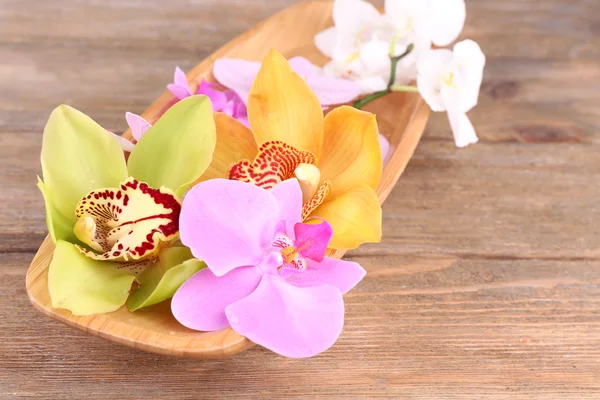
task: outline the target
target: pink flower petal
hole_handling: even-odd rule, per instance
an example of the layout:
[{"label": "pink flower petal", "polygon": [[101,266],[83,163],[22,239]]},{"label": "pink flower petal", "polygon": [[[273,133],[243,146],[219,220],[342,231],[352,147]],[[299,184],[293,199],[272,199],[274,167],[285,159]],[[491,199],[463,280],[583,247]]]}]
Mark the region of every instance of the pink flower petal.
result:
[{"label": "pink flower petal", "polygon": [[380,134],[379,135],[379,140],[382,156],[383,163],[384,167],[387,164],[389,152],[390,144],[386,137],[384,135]]},{"label": "pink flower petal", "polygon": [[275,231],[280,220],[277,200],[270,192],[245,182],[222,179],[213,179],[198,184],[189,191],[184,199],[180,218],[180,229],[181,241],[190,248],[195,257],[204,261],[216,276],[222,276],[237,267],[257,265],[262,259],[265,251],[269,248],[275,235]]},{"label": "pink flower petal", "polygon": [[343,295],[356,285],[366,275],[366,271],[357,263],[325,257],[321,263],[309,262],[308,268],[302,271],[289,267],[282,268],[280,272],[283,279],[292,285],[299,287],[312,287],[326,284],[337,287]]},{"label": "pink flower petal", "polygon": [[291,59],[290,58],[289,63],[294,72],[305,78],[317,74],[318,67],[314,65],[307,59],[303,57],[295,57]]},{"label": "pink flower petal", "polygon": [[135,146],[134,143],[133,143],[120,135],[118,135],[112,132],[108,131],[119,143],[124,152],[132,152]]},{"label": "pink flower petal", "polygon": [[247,104],[248,96],[250,90],[255,77],[260,69],[260,64],[261,63],[237,59],[220,58],[216,60],[213,67],[213,74],[218,82],[224,86],[229,88],[236,92],[245,104]]},{"label": "pink flower petal", "polygon": [[225,94],[218,90],[212,88],[213,85],[203,80],[197,89],[196,94],[205,95],[212,101],[213,111],[217,112],[222,110],[226,106],[227,102],[227,98]]},{"label": "pink flower petal", "polygon": [[139,141],[143,135],[152,125],[139,115],[128,112],[127,111],[125,115],[128,126],[131,130],[133,138],[137,141]]},{"label": "pink flower petal", "polygon": [[[177,66],[174,73],[174,84],[178,86],[184,87],[188,87],[188,91],[189,89],[189,84],[187,80],[187,78],[184,72]],[[191,95],[191,91],[189,91],[190,96]]]},{"label": "pink flower petal", "polygon": [[255,290],[261,280],[262,274],[257,267],[244,267],[234,269],[221,277],[214,275],[210,269],[206,268],[196,273],[179,288],[173,297],[171,304],[171,309],[176,319],[183,325],[191,329],[206,331],[222,329],[229,326],[225,313],[225,307],[247,296]]},{"label": "pink flower petal", "polygon": [[302,213],[302,192],[299,184],[296,179],[289,179],[280,183],[271,190],[271,194],[276,198],[279,206],[279,220],[285,221],[289,232],[289,230],[293,229],[294,225],[302,221],[301,215]]},{"label": "pink flower petal", "polygon": [[265,275],[256,290],[248,296],[226,307],[225,312],[232,329],[256,343],[284,356],[297,358],[313,356],[328,349],[338,338],[342,330],[344,317],[344,306],[342,296],[339,290],[333,286],[325,285],[314,287],[302,288],[289,285],[276,275]]},{"label": "pink flower petal", "polygon": [[294,247],[300,250],[300,256],[319,262],[323,261],[327,247],[333,234],[333,230],[330,224],[322,219],[320,224],[310,224],[298,223],[294,225],[295,240]]},{"label": "pink flower petal", "polygon": [[325,106],[332,105],[343,104],[351,101],[360,95],[360,87],[355,83],[348,80],[323,76],[318,75],[314,75],[306,78],[307,83],[316,94],[321,104]]}]

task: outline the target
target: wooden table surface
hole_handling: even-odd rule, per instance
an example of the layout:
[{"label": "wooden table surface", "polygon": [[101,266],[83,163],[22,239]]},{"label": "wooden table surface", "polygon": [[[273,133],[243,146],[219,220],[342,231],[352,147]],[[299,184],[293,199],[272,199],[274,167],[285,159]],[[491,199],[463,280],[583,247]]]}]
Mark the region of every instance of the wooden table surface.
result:
[{"label": "wooden table surface", "polygon": [[93,337],[44,317],[29,304],[25,289],[25,272],[46,232],[42,198],[36,187],[42,129],[52,107],[65,102],[85,112],[114,132],[125,130],[124,111],[141,112],[162,93],[177,64],[186,70],[234,37],[295,0],[0,0],[0,398],[84,399],[195,398],[340,398],[379,397],[421,399],[600,399],[600,43],[600,3],[596,0],[468,0],[468,19],[463,35],[479,42],[488,58],[479,106],[469,114],[482,141],[465,149],[455,149],[444,114],[433,115],[413,159],[384,207],[384,236],[382,244],[364,246],[348,255],[369,270],[366,279],[346,297],[346,326],[337,344],[326,353],[308,360],[288,360],[256,347],[240,355],[216,361],[178,359],[144,353]]}]

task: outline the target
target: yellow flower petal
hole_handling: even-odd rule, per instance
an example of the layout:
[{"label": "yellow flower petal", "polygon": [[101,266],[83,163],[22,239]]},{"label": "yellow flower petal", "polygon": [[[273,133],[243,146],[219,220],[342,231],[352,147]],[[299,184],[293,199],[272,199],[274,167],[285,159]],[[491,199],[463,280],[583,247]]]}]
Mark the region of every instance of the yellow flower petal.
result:
[{"label": "yellow flower petal", "polygon": [[325,131],[322,157],[318,167],[321,171],[322,181],[330,180],[332,184],[330,196],[337,196],[359,186],[366,185],[375,190],[379,183],[382,171],[382,160],[375,115],[347,106],[343,106],[330,111],[325,118]]},{"label": "yellow flower petal", "polygon": [[323,218],[332,226],[334,234],[329,247],[337,249],[353,249],[366,242],[379,242],[381,239],[381,231],[382,211],[376,193],[369,187],[365,185],[351,190],[335,198],[328,199],[315,210],[310,216]]},{"label": "yellow flower petal", "polygon": [[198,182],[216,178],[226,178],[228,170],[232,164],[240,160],[247,159],[252,160],[257,155],[258,147],[251,131],[240,122],[228,115],[221,113],[214,113],[217,136],[216,146],[213,154],[213,158],[211,163]]},{"label": "yellow flower petal", "polygon": [[249,94],[248,107],[249,118],[253,133],[259,146],[268,141],[282,141],[300,150],[310,151],[318,159],[320,158],[323,139],[323,112],[318,99],[303,79],[293,71],[285,58],[277,51],[271,50],[265,58]]}]

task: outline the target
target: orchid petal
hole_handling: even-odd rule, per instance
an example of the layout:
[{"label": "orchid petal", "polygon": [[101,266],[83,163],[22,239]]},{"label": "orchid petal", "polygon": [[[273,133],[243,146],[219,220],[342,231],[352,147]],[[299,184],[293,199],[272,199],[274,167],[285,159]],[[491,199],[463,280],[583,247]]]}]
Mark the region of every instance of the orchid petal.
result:
[{"label": "orchid petal", "polygon": [[275,50],[271,50],[265,58],[261,68],[253,84],[248,102],[248,110],[251,127],[258,145],[272,141],[283,141],[299,150],[310,151],[318,160],[320,157],[323,138],[323,112],[318,99],[302,78],[295,73],[282,55]]},{"label": "orchid petal", "polygon": [[222,92],[218,90],[212,88],[213,85],[203,80],[197,89],[196,94],[205,95],[211,100],[213,107],[213,111],[221,111],[225,107],[227,103],[227,99],[226,95]]},{"label": "orchid petal", "polygon": [[478,102],[478,98],[483,77],[483,72],[486,60],[485,56],[478,44],[471,40],[465,40],[456,44],[453,49],[453,60],[452,64],[456,65],[456,73],[464,75],[461,80],[460,96],[457,96],[460,106],[461,112],[466,112],[472,109]]},{"label": "orchid petal", "polygon": [[334,234],[330,244],[330,248],[341,249],[353,249],[366,242],[379,242],[381,239],[381,229],[382,211],[376,194],[373,189],[367,186],[362,186],[353,189],[341,195],[330,200],[328,199],[315,210],[310,216],[319,217],[325,220],[332,226]]},{"label": "orchid petal", "polygon": [[192,250],[195,257],[205,261],[215,275],[222,276],[237,267],[257,265],[264,256],[264,251],[269,248],[274,237],[277,226],[280,221],[277,200],[270,192],[248,183],[222,179],[214,179],[197,184],[187,194],[184,200],[180,220],[181,241]]},{"label": "orchid petal", "polygon": [[225,328],[229,326],[225,313],[226,307],[252,293],[258,285],[263,274],[257,267],[242,267],[235,269],[220,277],[216,276],[210,269],[204,269],[194,275],[179,288],[173,297],[171,304],[171,309],[174,316],[181,324],[191,329],[206,331],[211,331]]},{"label": "orchid petal", "polygon": [[221,113],[214,113],[214,118],[216,126],[216,131],[217,139],[212,161],[209,166],[201,177],[200,181],[217,178],[226,178],[232,162],[245,159],[253,159],[257,155],[258,149],[251,131],[240,122],[228,115]]},{"label": "orchid petal", "polygon": [[133,151],[133,149],[135,145],[129,140],[120,135],[118,135],[112,132],[108,131],[119,143],[123,151],[131,153],[129,152]]},{"label": "orchid petal", "polygon": [[247,160],[241,160],[231,165],[227,175],[228,179],[236,180],[251,183],[265,189],[271,189],[281,182],[294,177],[297,166],[301,164],[309,164],[314,165],[316,162],[314,155],[307,151],[300,151],[293,147],[283,142],[277,141],[266,142],[261,145],[256,156],[253,161]]},{"label": "orchid petal", "polygon": [[289,179],[280,183],[271,190],[271,194],[274,196],[278,203],[280,213],[279,215],[279,219],[286,222],[289,227],[291,228],[297,223],[301,221],[302,204],[302,192],[299,184],[296,179]]},{"label": "orchid petal", "polygon": [[316,75],[320,68],[313,64],[307,59],[303,57],[294,57],[288,60],[290,66],[295,73],[299,75],[305,79],[311,76]]},{"label": "orchid petal", "polygon": [[130,175],[141,181],[148,183],[149,187],[158,188],[164,186],[176,192],[178,196],[182,195],[188,187],[202,175],[211,162],[216,142],[216,132],[211,103],[206,96],[192,96],[174,104],[144,135],[135,147],[129,158],[128,164]]},{"label": "orchid petal", "polygon": [[248,296],[226,307],[225,312],[233,330],[254,342],[284,356],[297,358],[313,356],[326,350],[335,343],[342,330],[344,317],[344,306],[342,296],[339,290],[333,286],[325,285],[315,287],[301,288],[290,285],[276,275],[265,275],[256,289]]},{"label": "orchid petal", "polygon": [[318,33],[314,38],[314,42],[317,48],[327,57],[332,58],[333,56],[333,50],[336,44],[338,36],[338,32],[336,27],[331,27]]},{"label": "orchid petal", "polygon": [[344,193],[355,187],[366,185],[374,190],[378,186],[382,172],[382,158],[375,115],[347,106],[341,106],[328,113],[325,119],[323,151],[324,156],[319,165],[322,180],[330,180],[332,184],[330,196],[336,196]]},{"label": "orchid petal", "polygon": [[73,230],[79,239],[95,251],[80,247],[80,251],[89,257],[100,260],[137,261],[151,258],[158,254],[162,246],[179,239],[178,222],[181,206],[174,193],[165,187],[158,189],[150,188],[146,183],[130,178],[117,189],[108,188],[92,191],[77,204],[75,211],[78,220]]},{"label": "orchid petal", "polygon": [[433,111],[445,111],[446,107],[440,93],[442,82],[442,75],[449,67],[453,57],[452,51],[445,49],[438,49],[424,52],[420,57],[417,63],[418,76],[417,77],[417,85],[420,94]]},{"label": "orchid petal", "polygon": [[363,95],[374,93],[380,91],[387,89],[388,84],[384,78],[380,76],[368,76],[356,80],[355,82],[359,87]]},{"label": "orchid petal", "polygon": [[299,252],[301,256],[317,262],[323,261],[327,248],[333,234],[333,230],[330,224],[327,221],[323,220],[319,223],[313,224],[308,224],[298,223],[294,225],[294,229],[295,239],[294,246]]},{"label": "orchid petal", "polygon": [[234,92],[238,94],[244,103],[247,104],[250,91],[254,80],[260,69],[260,63],[238,59],[221,58],[216,60],[213,67],[213,74],[218,82],[222,85],[233,90]]},{"label": "orchid petal", "polygon": [[78,241],[73,231],[73,227],[75,222],[74,214],[73,217],[63,215],[54,205],[53,195],[48,186],[38,177],[38,183],[37,185],[44,198],[46,215],[46,220],[49,233],[54,243],[55,243],[59,240],[67,241],[72,243]]},{"label": "orchid petal", "polygon": [[381,150],[383,165],[383,166],[387,165],[390,146],[390,144],[388,140],[384,135],[380,134],[379,135],[379,142]]},{"label": "orchid petal", "polygon": [[307,83],[317,96],[321,105],[325,106],[343,104],[351,101],[360,95],[361,91],[360,87],[355,82],[348,80],[322,76],[318,75],[314,75],[306,78]]},{"label": "orchid petal", "polygon": [[204,262],[192,258],[192,255],[188,248],[180,247],[172,247],[162,252],[158,264],[152,266],[139,276],[138,280],[140,287],[131,295],[127,301],[128,310],[133,311],[159,303],[172,297],[183,283],[196,273],[206,266]]},{"label": "orchid petal", "polygon": [[454,110],[452,107],[448,109],[447,114],[453,134],[456,146],[460,148],[465,147],[471,144],[475,144],[479,140],[472,124],[464,112]]},{"label": "orchid petal", "polygon": [[440,47],[448,45],[456,39],[460,34],[464,26],[466,18],[466,6],[464,0],[434,0],[431,8],[427,9],[430,14],[427,18],[423,18],[427,27],[430,38],[435,45]]},{"label": "orchid petal", "polygon": [[127,111],[125,115],[128,126],[131,130],[132,135],[135,140],[139,142],[144,134],[152,125],[139,115],[128,112]]},{"label": "orchid petal", "polygon": [[41,159],[44,183],[51,193],[53,206],[64,216],[75,223],[74,208],[81,198],[91,191],[99,187],[115,187],[128,176],[126,167],[124,154],[117,140],[107,131],[84,114],[66,105],[58,106],[52,113],[44,129],[42,144]]},{"label": "orchid petal", "polygon": [[367,273],[358,263],[346,261],[325,257],[322,262],[317,263],[315,262],[309,263],[309,267],[303,271],[288,267],[281,268],[281,276],[286,282],[297,287],[312,287],[326,284],[338,288],[342,294],[345,294],[360,282]]},{"label": "orchid petal", "polygon": [[334,2],[333,11],[333,18],[335,26],[341,34],[346,35],[354,36],[367,24],[381,17],[380,13],[371,3],[361,0],[347,0],[341,1],[339,0]]},{"label": "orchid petal", "polygon": [[167,85],[168,90],[176,97],[181,100],[192,95],[190,87],[185,74],[179,67],[176,67],[174,74],[174,83]]},{"label": "orchid petal", "polygon": [[87,315],[112,312],[118,309],[126,302],[134,277],[125,271],[118,269],[118,264],[110,262],[93,260],[81,254],[73,244],[58,240],[48,271],[48,288],[53,307],[67,309],[75,315]]}]

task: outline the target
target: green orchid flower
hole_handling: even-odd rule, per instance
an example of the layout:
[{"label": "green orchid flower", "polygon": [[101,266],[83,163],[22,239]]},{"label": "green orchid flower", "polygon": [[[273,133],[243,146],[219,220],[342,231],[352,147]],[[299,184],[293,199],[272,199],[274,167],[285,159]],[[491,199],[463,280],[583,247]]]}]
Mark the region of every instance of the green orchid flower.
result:
[{"label": "green orchid flower", "polygon": [[[44,198],[48,231],[56,246],[48,273],[49,290],[53,307],[67,309],[77,316],[115,311],[127,302],[131,311],[169,299],[182,283],[205,265],[193,257],[190,251],[179,243],[179,218],[182,195],[204,172],[211,162],[216,142],[216,132],[210,100],[204,96],[192,96],[176,103],[148,130],[135,146],[127,161],[119,142],[108,132],[86,115],[66,105],[59,106],[51,114],[44,131],[41,156],[43,181],[39,179],[38,186]],[[129,297],[134,280],[138,282],[139,288]]]}]

